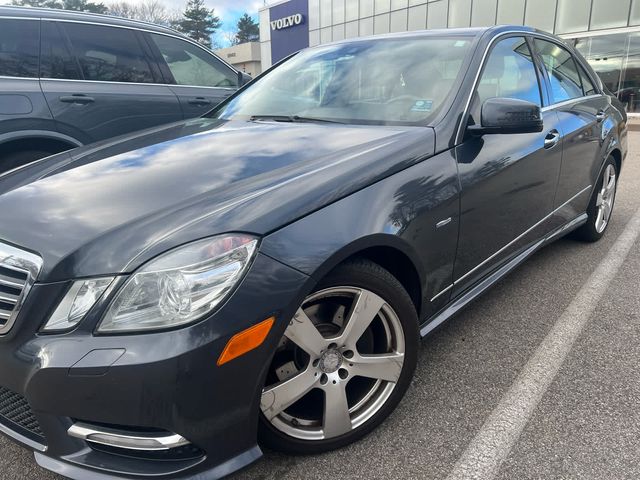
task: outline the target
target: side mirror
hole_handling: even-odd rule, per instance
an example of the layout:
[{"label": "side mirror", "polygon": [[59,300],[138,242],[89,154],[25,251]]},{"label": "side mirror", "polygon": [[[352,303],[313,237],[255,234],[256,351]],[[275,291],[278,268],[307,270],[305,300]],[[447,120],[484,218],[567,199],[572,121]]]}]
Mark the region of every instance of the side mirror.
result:
[{"label": "side mirror", "polygon": [[543,122],[540,107],[530,102],[518,99],[506,98],[491,98],[484,102],[481,109],[481,125],[472,125],[467,128],[474,135],[532,133],[541,132],[543,128]]},{"label": "side mirror", "polygon": [[238,72],[238,87],[241,87],[247,84],[251,81],[254,79],[249,75],[243,72],[239,71]]}]

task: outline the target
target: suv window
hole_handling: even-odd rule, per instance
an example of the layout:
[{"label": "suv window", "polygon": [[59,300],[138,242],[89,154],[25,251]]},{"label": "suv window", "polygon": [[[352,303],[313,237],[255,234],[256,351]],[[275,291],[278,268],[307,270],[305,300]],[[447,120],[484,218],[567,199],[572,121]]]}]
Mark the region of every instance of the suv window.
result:
[{"label": "suv window", "polygon": [[41,78],[63,79],[69,79],[73,80],[82,78],[79,69],[76,59],[72,56],[67,43],[62,34],[57,23],[46,21],[42,21],[42,28],[40,75]]},{"label": "suv window", "polygon": [[72,50],[77,58],[84,80],[136,83],[153,83],[154,79],[143,50],[134,31],[130,29],[86,24],[66,23],[62,27],[68,36]]},{"label": "suv window", "polygon": [[0,19],[0,76],[34,78],[38,78],[39,50],[39,22],[35,20]]},{"label": "suv window", "polygon": [[549,75],[551,90],[552,103],[556,103],[580,97],[583,95],[582,87],[580,78],[575,61],[570,53],[564,48],[554,43],[536,38],[535,41],[536,48],[541,57]]},{"label": "suv window", "polygon": [[182,85],[218,87],[237,87],[237,74],[213,56],[209,54],[204,50],[188,42],[168,36],[157,34],[151,34],[153,41],[158,48],[177,84]]},{"label": "suv window", "polygon": [[473,118],[479,124],[479,115],[481,106],[485,100],[496,97],[504,97],[529,101],[541,107],[541,97],[540,88],[532,55],[525,38],[521,37],[510,37],[498,42],[492,49],[481,75],[474,101]]}]

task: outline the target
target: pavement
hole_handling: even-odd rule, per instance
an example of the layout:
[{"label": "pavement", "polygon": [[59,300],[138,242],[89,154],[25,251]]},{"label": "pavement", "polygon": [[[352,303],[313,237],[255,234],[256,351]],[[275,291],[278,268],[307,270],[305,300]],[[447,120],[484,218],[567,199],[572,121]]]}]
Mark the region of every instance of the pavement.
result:
[{"label": "pavement", "polygon": [[[544,248],[456,317],[423,341],[415,378],[402,404],[382,426],[360,442],[337,451],[320,455],[291,457],[267,451],[260,461],[232,476],[230,480],[367,479],[470,479],[487,480],[540,479],[578,479],[611,480],[640,478],[640,265],[640,242],[637,235],[640,219],[640,133],[630,133],[630,153],[622,172],[614,214],[605,237],[596,244],[584,244],[566,238]],[[2,437],[0,441],[0,479],[61,479],[37,467],[31,453]]]}]

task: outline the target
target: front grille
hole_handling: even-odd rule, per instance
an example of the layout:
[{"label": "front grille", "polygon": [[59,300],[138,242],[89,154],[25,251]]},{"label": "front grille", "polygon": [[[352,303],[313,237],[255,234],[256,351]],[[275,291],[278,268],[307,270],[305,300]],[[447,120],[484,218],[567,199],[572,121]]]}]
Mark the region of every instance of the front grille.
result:
[{"label": "front grille", "polygon": [[38,275],[42,264],[41,257],[5,244],[0,243],[0,335],[7,333],[11,329],[26,296]]},{"label": "front grille", "polygon": [[26,399],[17,393],[0,386],[0,421],[10,428],[44,444],[44,436],[40,426],[31,409]]}]

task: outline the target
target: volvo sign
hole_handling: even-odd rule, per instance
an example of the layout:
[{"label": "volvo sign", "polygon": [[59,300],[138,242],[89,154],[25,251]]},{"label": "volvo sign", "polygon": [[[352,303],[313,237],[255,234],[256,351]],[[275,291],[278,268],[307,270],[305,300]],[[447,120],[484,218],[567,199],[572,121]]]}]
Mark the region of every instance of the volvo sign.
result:
[{"label": "volvo sign", "polygon": [[280,30],[296,26],[302,24],[304,20],[304,16],[300,13],[292,15],[272,21],[270,23],[272,30]]}]

